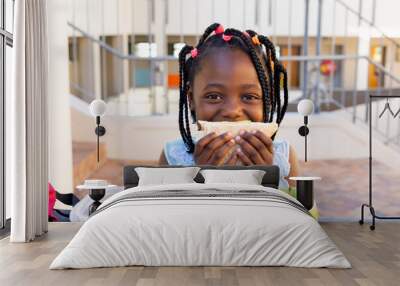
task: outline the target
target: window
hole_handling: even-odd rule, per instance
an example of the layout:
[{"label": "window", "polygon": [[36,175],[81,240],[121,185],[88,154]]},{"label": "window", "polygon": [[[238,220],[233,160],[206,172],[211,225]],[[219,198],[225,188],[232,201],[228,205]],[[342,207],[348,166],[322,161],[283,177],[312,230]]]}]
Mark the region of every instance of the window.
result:
[{"label": "window", "polygon": [[10,73],[12,65],[12,58],[11,54],[13,43],[13,26],[14,4],[14,0],[0,0],[0,80],[0,238],[4,233],[9,231],[9,221],[10,213],[9,200],[10,196],[6,193],[5,182],[5,129],[5,103],[6,94],[10,92],[10,84],[11,78]]},{"label": "window", "polygon": [[396,47],[395,56],[395,60],[396,62],[400,62],[400,48],[398,47]]},{"label": "window", "polygon": [[185,43],[174,43],[173,46],[173,55],[178,58],[179,56],[179,54],[182,49],[185,45]]},{"label": "window", "polygon": [[132,55],[138,56],[140,58],[133,61],[129,61],[129,88],[149,88],[152,84],[152,77],[151,64],[149,60],[150,57],[157,57],[157,47],[154,41],[154,35],[131,35],[128,39],[128,53]]},{"label": "window", "polygon": [[93,43],[89,39],[82,37],[69,37],[68,41],[69,61],[69,69],[70,89],[70,93],[89,103],[95,98],[94,60],[93,53]]},{"label": "window", "polygon": [[139,57],[147,58],[150,57],[156,57],[157,55],[157,47],[155,43],[141,42],[143,43],[136,43],[135,46],[135,54]]},{"label": "window", "polygon": [[[101,93],[102,99],[106,100],[113,97],[118,98],[124,91],[123,60],[112,53],[102,48],[100,51]],[[109,35],[105,36],[100,36],[100,40],[104,42],[109,46],[117,50],[122,51],[123,49],[123,37],[120,35]]]},{"label": "window", "polygon": [[[197,41],[196,42],[196,37],[189,36],[169,35],[167,38],[167,50],[168,56],[173,56],[178,58],[181,50],[185,45],[186,43],[190,45],[196,45]],[[167,61],[168,68],[167,69],[168,73],[167,80],[169,89],[177,89],[179,86],[179,66],[178,61]]]},{"label": "window", "polygon": [[276,45],[275,48],[276,58],[279,60],[281,54],[280,47],[281,46]]}]

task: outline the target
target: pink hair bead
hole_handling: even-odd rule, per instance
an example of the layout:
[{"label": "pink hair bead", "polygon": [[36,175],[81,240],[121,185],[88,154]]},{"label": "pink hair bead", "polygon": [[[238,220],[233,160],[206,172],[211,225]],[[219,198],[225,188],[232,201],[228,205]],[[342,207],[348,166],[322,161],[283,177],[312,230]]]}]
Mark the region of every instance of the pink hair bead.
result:
[{"label": "pink hair bead", "polygon": [[224,31],[224,27],[220,24],[215,30],[215,34],[222,34]]},{"label": "pink hair bead", "polygon": [[198,52],[197,48],[195,48],[191,50],[191,57],[193,58],[197,57],[198,53]]},{"label": "pink hair bead", "polygon": [[232,36],[223,34],[222,36],[223,40],[227,42],[231,40]]}]

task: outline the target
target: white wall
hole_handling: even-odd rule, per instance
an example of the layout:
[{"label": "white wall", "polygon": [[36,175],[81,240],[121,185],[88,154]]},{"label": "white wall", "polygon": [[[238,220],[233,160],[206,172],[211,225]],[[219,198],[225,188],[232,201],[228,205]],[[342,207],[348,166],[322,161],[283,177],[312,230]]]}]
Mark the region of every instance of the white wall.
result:
[{"label": "white wall", "polygon": [[[5,153],[3,158],[5,159],[5,171],[4,169],[5,175],[5,205],[6,219],[11,218],[11,182],[10,178],[12,177],[11,170],[7,165],[10,160],[9,156],[12,155],[6,150],[10,149],[11,144],[14,144],[11,139],[11,136],[7,136],[7,133],[11,131],[12,126],[10,120],[5,120]],[[5,93],[6,97],[12,94],[12,84],[13,64],[14,60],[12,54],[12,48],[6,45],[5,76]],[[5,118],[9,118],[8,111],[12,110],[11,106],[11,101],[6,98],[5,101]],[[7,11],[7,14],[9,15],[13,14]]]},{"label": "white wall", "polygon": [[[251,28],[269,35],[287,35],[289,30],[289,18],[291,18],[291,28],[293,36],[303,36],[305,0],[181,0],[168,0],[168,23],[166,27],[167,34],[195,34],[202,33],[206,26],[215,21],[220,22],[226,26],[242,29]],[[69,20],[75,21],[76,25],[93,34],[105,33],[110,34],[129,33],[133,31],[143,34],[148,34],[148,5],[151,1],[141,0],[69,0]],[[397,14],[400,9],[400,1],[394,0],[377,0],[375,21],[376,25],[392,37],[400,37],[400,32],[397,28],[400,24],[400,20]],[[323,0],[322,35],[327,36],[331,35],[333,27],[333,20],[334,0]],[[337,35],[345,36],[345,8],[340,4],[336,2],[336,19],[334,28]],[[309,20],[310,36],[316,36],[317,18],[317,6],[318,0],[310,0],[310,15]],[[358,17],[349,11],[348,16],[348,30],[351,35],[358,35]],[[368,19],[372,20],[372,6],[373,0],[362,0],[362,16]],[[341,0],[354,10],[358,11],[359,0]],[[166,0],[155,0],[155,9],[162,9]],[[255,23],[256,3],[258,3],[259,23]],[[272,7],[272,18],[269,20],[269,7]],[[292,2],[292,12],[289,16],[289,8]],[[181,14],[183,17],[182,26],[180,18]],[[75,20],[73,15],[75,10]]]},{"label": "white wall", "polygon": [[382,29],[387,34],[391,37],[400,37],[400,30],[398,29],[400,21],[398,12],[400,9],[400,1],[394,0],[376,0],[377,4],[376,11],[376,25]]},{"label": "white wall", "polygon": [[49,99],[48,103],[49,121],[49,180],[59,192],[65,193],[73,191],[72,182],[72,152],[71,129],[69,101],[69,86],[68,63],[68,43],[66,38],[68,27],[66,26],[68,6],[66,0],[52,0],[47,2],[48,14],[49,54],[49,68],[48,89]]}]

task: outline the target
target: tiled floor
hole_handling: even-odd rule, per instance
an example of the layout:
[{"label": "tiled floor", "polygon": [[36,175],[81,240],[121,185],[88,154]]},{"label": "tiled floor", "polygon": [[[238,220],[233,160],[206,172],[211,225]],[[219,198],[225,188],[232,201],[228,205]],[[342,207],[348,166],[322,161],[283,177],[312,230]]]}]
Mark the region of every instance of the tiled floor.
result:
[{"label": "tiled floor", "polygon": [[[305,163],[301,162],[301,175],[321,176],[323,180],[315,182],[315,198],[322,218],[349,219],[359,219],[360,215],[360,204],[368,202],[368,159],[360,159],[315,160]],[[374,173],[373,180],[373,203],[376,208],[377,213],[384,215],[395,215],[400,216],[400,172],[396,170],[392,170],[381,163],[374,161],[373,166]],[[107,180],[113,184],[122,185],[122,169],[124,165],[141,163],[150,165],[157,162],[139,162],[112,160],[108,160],[108,162],[91,176],[93,178],[102,178]]]},{"label": "tiled floor", "polygon": [[[301,163],[301,169],[304,175],[320,176],[323,180],[315,182],[315,197],[322,217],[360,218],[360,204],[368,202],[368,158],[364,159],[316,160],[305,163]],[[400,216],[400,171],[391,169],[378,161],[373,161],[373,205],[375,206],[377,213],[384,215],[395,215]]]}]

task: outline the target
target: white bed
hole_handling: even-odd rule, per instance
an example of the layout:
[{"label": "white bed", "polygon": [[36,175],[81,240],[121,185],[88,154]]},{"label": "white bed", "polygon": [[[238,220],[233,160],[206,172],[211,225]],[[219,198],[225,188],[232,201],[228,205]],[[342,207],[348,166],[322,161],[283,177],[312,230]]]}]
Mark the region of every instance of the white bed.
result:
[{"label": "white bed", "polygon": [[276,189],[254,185],[224,184],[206,184],[190,183],[181,184],[134,187],[119,193],[106,200],[81,228],[72,240],[51,264],[50,269],[108,267],[135,265],[158,266],[279,266],[350,268],[350,264],[341,252],[330,239],[315,219],[310,216],[295,199]]}]

